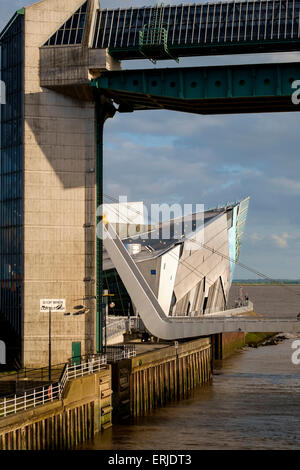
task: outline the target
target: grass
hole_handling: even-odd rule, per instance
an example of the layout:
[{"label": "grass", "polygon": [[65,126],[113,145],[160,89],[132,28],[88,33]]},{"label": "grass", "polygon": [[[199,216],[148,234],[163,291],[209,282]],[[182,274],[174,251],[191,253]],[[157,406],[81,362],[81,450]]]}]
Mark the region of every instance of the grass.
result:
[{"label": "grass", "polygon": [[278,333],[269,333],[265,332],[267,333],[247,333],[245,339],[245,343],[249,346],[258,346],[262,343],[267,339],[272,337],[276,335]]}]

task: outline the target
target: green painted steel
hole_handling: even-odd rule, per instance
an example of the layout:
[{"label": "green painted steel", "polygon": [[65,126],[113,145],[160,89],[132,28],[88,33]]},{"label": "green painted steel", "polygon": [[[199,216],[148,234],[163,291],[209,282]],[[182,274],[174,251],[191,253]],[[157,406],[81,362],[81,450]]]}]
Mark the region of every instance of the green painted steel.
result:
[{"label": "green painted steel", "polygon": [[[155,62],[159,60],[174,59],[179,62],[180,58],[187,57],[193,57],[217,55],[254,54],[284,52],[298,52],[300,48],[299,40],[289,39],[281,40],[282,39],[267,40],[261,41],[257,40],[249,41],[226,43],[219,43],[215,42],[211,43],[172,45],[167,41],[168,57],[164,51],[158,50],[156,54],[152,53],[151,57]],[[117,47],[109,47],[108,52],[115,60],[134,60],[143,59],[140,48],[136,46],[129,46],[125,48]]]},{"label": "green painted steel", "polygon": [[96,202],[97,206],[96,219],[96,349],[98,353],[103,353],[104,347],[103,332],[105,312],[103,312],[103,287],[104,283],[103,268],[103,232],[102,221],[103,215],[102,210],[104,198],[103,195],[103,136],[104,126],[106,119],[113,117],[116,111],[110,102],[105,102],[105,100],[101,100],[96,103],[96,142],[97,146],[96,171]]},{"label": "green painted steel", "polygon": [[[98,232],[102,218],[102,214],[97,211],[96,222],[96,349],[97,353],[103,353],[103,314],[102,309],[103,287],[103,271],[102,267],[103,261],[103,241]],[[103,201],[103,135],[104,119],[102,107],[100,103],[96,108],[96,128],[97,150],[96,177],[96,198],[97,208],[102,207]]]},{"label": "green painted steel", "polygon": [[[149,47],[146,56],[153,61],[167,59],[169,54],[175,57],[185,57],[209,55],[300,51],[299,17],[300,9],[300,0],[287,1],[251,0],[240,2],[230,0],[225,1],[189,3],[178,5],[166,5],[102,10],[98,12],[92,43],[94,48],[108,49],[109,53],[117,60],[143,59],[144,55],[140,48],[140,33],[144,31],[151,34],[155,29],[160,34],[164,29],[164,41],[160,40],[158,44],[165,47]],[[158,41],[151,41],[152,45]]]},{"label": "green painted steel", "polygon": [[264,64],[233,66],[159,69],[139,70],[131,70],[105,73],[99,78],[93,81],[92,85],[121,105],[120,110],[159,109],[163,108],[202,114],[283,111],[298,111],[299,107],[293,104],[291,99],[292,93],[296,90],[291,87],[294,81],[300,79],[300,63],[281,63],[277,64]]},{"label": "green painted steel", "polygon": [[81,343],[79,342],[72,342],[72,363],[78,365],[81,363]]},{"label": "green painted steel", "polygon": [[[168,29],[163,23],[163,10],[160,6],[156,6],[153,15],[152,20],[150,25],[144,25],[143,29],[139,33],[139,50],[142,55],[147,58],[154,63],[158,61],[154,58],[157,57],[164,59],[173,59],[179,62],[179,59],[171,54],[169,50],[168,43]],[[112,48],[110,51],[113,54]]]}]

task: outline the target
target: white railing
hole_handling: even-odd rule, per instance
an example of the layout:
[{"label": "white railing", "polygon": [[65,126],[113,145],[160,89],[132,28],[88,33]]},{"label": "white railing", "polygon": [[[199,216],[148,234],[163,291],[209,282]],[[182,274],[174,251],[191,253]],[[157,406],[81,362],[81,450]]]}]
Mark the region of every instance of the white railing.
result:
[{"label": "white railing", "polygon": [[109,319],[107,323],[106,327],[103,328],[103,334],[105,338],[105,329],[106,331],[106,335],[107,339],[111,338],[118,335],[125,333],[128,331],[135,330],[144,331],[145,329],[142,320],[138,317],[130,317],[128,320],[128,317],[113,317],[113,319]]},{"label": "white railing", "polygon": [[35,407],[60,398],[61,394],[61,387],[60,383],[58,383],[25,392],[24,395],[11,397],[1,399],[0,404],[0,418],[5,417],[11,414],[15,414],[18,412],[25,411],[31,408],[35,408]]},{"label": "white railing", "polygon": [[143,332],[145,329],[144,325],[140,317],[130,317],[130,319],[127,319],[127,325],[126,323],[127,328],[129,331],[133,329],[136,330]]},{"label": "white railing", "polygon": [[87,375],[90,375],[95,373],[106,367],[107,363],[107,359],[106,355],[96,355],[90,357],[87,361],[80,364],[66,365],[60,381],[52,384],[27,391],[21,396],[14,396],[0,399],[0,418],[36,407],[55,400],[61,399],[66,383],[70,380]]},{"label": "white railing", "polygon": [[136,352],[135,345],[131,345],[108,346],[106,349],[107,362],[115,362],[120,361],[124,359],[129,359],[135,357],[136,357]]},{"label": "white railing", "polygon": [[124,318],[116,321],[113,321],[107,324],[106,329],[104,326],[103,330],[104,338],[106,332],[106,336],[108,339],[114,336],[122,334],[126,332],[127,331],[126,326],[127,320],[125,316]]}]

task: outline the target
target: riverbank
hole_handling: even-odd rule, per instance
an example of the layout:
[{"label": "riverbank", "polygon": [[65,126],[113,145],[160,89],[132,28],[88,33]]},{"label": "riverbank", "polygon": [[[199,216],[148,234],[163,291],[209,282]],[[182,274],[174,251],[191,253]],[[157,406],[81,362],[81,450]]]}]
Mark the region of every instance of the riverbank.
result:
[{"label": "riverbank", "polygon": [[245,344],[250,347],[256,347],[261,346],[265,342],[273,338],[278,334],[276,333],[247,333],[245,337]]}]

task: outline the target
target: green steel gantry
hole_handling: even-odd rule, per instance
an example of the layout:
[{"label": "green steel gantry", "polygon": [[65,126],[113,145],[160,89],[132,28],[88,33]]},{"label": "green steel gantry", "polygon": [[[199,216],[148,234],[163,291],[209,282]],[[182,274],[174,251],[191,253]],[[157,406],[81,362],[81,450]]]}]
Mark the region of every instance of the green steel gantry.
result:
[{"label": "green steel gantry", "polygon": [[294,82],[300,78],[300,62],[292,63],[273,63],[253,65],[159,69],[137,70],[129,70],[103,73],[100,78],[93,81],[92,85],[100,94],[105,95],[119,105],[119,112],[128,112],[136,110],[157,109],[166,109],[199,114],[259,113],[268,112],[299,111],[299,107],[292,103],[292,94],[296,91]]}]

